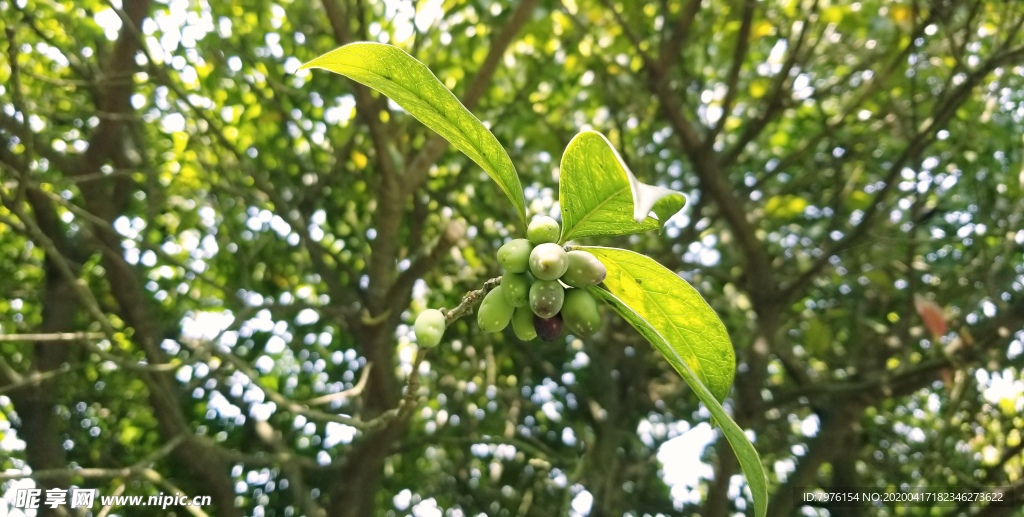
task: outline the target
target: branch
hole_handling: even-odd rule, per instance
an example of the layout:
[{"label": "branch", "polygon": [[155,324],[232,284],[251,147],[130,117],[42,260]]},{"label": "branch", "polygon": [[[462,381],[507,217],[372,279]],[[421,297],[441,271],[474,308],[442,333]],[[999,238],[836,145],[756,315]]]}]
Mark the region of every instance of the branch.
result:
[{"label": "branch", "polygon": [[[33,196],[42,196],[60,205],[75,215],[91,223],[100,230],[117,234],[119,238],[124,239],[116,230],[111,222],[103,219],[54,192],[44,189],[39,185],[35,183],[24,182],[27,186],[29,200],[33,201]],[[142,250],[153,251],[160,260],[177,267],[190,271],[196,279],[220,291],[226,295],[245,303],[236,292],[229,289],[204,273],[194,271],[184,263],[168,254],[161,245],[155,244],[143,239],[131,241]],[[89,229],[85,226],[83,230],[93,237],[102,248],[101,252],[106,254],[113,253],[119,257],[120,249],[112,249]],[[54,222],[53,231],[44,230],[46,234],[58,233]],[[56,221],[56,215],[47,213],[47,218]],[[33,206],[39,206],[42,204],[33,202]],[[39,216],[39,210],[37,209],[37,220]],[[0,335],[0,341],[4,340]]]},{"label": "branch", "polygon": [[354,397],[358,397],[364,390],[367,382],[372,365],[372,363],[367,363],[364,367],[359,380],[356,385],[349,389],[305,401],[303,404],[309,406],[315,406],[327,404],[337,400]]},{"label": "branch", "polygon": [[441,311],[445,316],[447,326],[450,326],[455,321],[472,313],[474,306],[480,302],[491,290],[500,285],[501,277],[496,277],[488,280],[484,283],[481,289],[472,291],[466,294],[460,304],[451,310],[441,309]]},{"label": "branch", "polygon": [[27,334],[0,334],[0,342],[11,341],[40,341],[44,342],[67,341],[94,340],[102,340],[107,338],[107,334],[96,332],[71,332],[67,333],[49,333]]},{"label": "branch", "polygon": [[77,477],[95,479],[127,477],[132,477],[140,475],[154,463],[174,451],[186,439],[186,435],[178,435],[170,440],[162,447],[130,467],[105,469],[99,468],[64,469],[49,469],[32,472],[20,471],[11,471],[0,473],[0,482],[21,479],[32,479],[36,480],[51,479],[64,479],[70,477]]},{"label": "branch", "polygon": [[58,49],[62,55],[66,57],[69,63],[68,67],[80,77],[86,80],[88,84],[90,93],[96,94],[94,77],[99,74],[90,67],[90,63],[82,60],[80,54],[74,52],[70,49],[58,44],[52,36],[52,32],[48,30],[44,30],[39,27],[33,11],[27,9],[27,3],[24,8],[17,1],[13,4],[26,22],[26,25],[42,40],[52,47]]},{"label": "branch", "polygon": [[107,62],[103,68],[97,83],[98,98],[96,110],[113,116],[102,117],[90,136],[88,148],[78,161],[75,168],[69,171],[73,175],[82,175],[94,172],[117,151],[122,140],[119,135],[124,122],[123,115],[132,113],[133,109],[130,103],[130,98],[135,89],[132,81],[123,81],[123,77],[130,76],[137,67],[134,53],[145,46],[137,28],[149,10],[150,0],[132,0],[124,3],[124,9],[117,8],[108,0],[108,4],[122,16],[125,22]]},{"label": "branch", "polygon": [[97,515],[97,517],[107,517],[112,509],[113,507],[113,501],[116,501],[118,496],[122,495],[124,492],[127,484],[123,482],[117,486],[111,495],[112,495],[111,500],[110,498],[111,503],[103,507]]},{"label": "branch", "polygon": [[[26,148],[30,147],[39,155],[43,156],[55,166],[62,170],[70,170],[72,162],[66,154],[57,152],[49,145],[44,144],[40,139],[39,135],[33,132],[27,123],[20,122],[15,118],[0,110],[0,129],[5,130],[18,137],[21,141],[26,143]],[[25,168],[12,165],[12,168]]]},{"label": "branch", "polygon": [[[278,189],[262,175],[262,168],[253,167],[251,158],[236,147],[227,137],[220,123],[192,102],[192,100],[170,76],[165,67],[158,66],[147,48],[143,46],[141,50],[152,65],[152,70],[160,79],[161,84],[168,87],[189,110],[203,121],[216,140],[235,157],[236,161],[244,167],[249,177],[253,179],[256,187],[268,197],[275,207],[282,207],[281,214],[297,231],[318,273],[327,285],[332,299],[336,301],[352,302],[358,300],[365,303],[361,292],[346,290],[323,260],[324,248],[310,239],[308,229],[304,219],[290,217],[292,210],[287,210],[288,205],[280,194]],[[141,38],[141,32],[121,10],[115,8],[126,27],[131,27],[134,34]],[[163,250],[155,246],[151,249],[160,256]],[[336,260],[341,268],[346,269],[346,264]],[[220,285],[212,284],[220,289],[225,290]]]},{"label": "branch", "polygon": [[466,232],[466,223],[460,219],[448,223],[442,232],[440,237],[430,252],[413,257],[410,267],[400,274],[388,293],[389,306],[402,306],[407,305],[414,283],[431,269],[447,254],[451,247],[464,237]]},{"label": "branch", "polygon": [[689,34],[690,29],[695,19],[701,8],[702,4],[702,0],[690,0],[677,22],[676,28],[662,49],[658,65],[661,74],[666,75],[680,56],[682,46]]},{"label": "branch", "polygon": [[860,397],[869,404],[873,404],[876,399],[889,398],[908,394],[928,385],[935,380],[943,369],[964,364],[971,361],[982,361],[996,344],[1001,343],[1002,334],[1006,329],[1019,328],[1024,324],[1024,302],[1008,307],[995,318],[987,323],[983,333],[979,332],[975,337],[974,344],[966,356],[957,357],[946,355],[919,363],[912,368],[893,374],[883,372],[875,377],[853,381],[826,383],[820,383],[779,395],[765,405],[765,409],[779,408],[802,398],[814,399],[835,397],[845,399]]},{"label": "branch", "polygon": [[47,256],[57,268],[60,274],[68,280],[80,301],[84,304],[92,317],[101,327],[105,336],[112,340],[116,332],[108,319],[103,313],[97,300],[84,282],[77,277],[64,257],[55,246],[53,242],[39,227],[32,218],[26,216],[23,210],[11,199],[0,191],[0,200],[24,225],[31,239],[45,251]]},{"label": "branch", "polygon": [[899,156],[892,164],[882,187],[864,212],[861,223],[823,254],[803,273],[791,284],[783,289],[782,300],[790,299],[801,288],[813,279],[829,262],[830,257],[854,246],[860,240],[866,236],[875,219],[885,208],[884,202],[889,193],[893,189],[900,172],[913,157],[918,155],[931,144],[937,130],[947,123],[985,77],[997,68],[1024,60],[1024,48],[1017,48],[1010,50],[1006,50],[991,58],[979,69],[973,73],[947,98],[935,105],[932,116],[927,119]]},{"label": "branch", "polygon": [[633,45],[635,50],[641,58],[648,73],[650,82],[675,130],[679,136],[684,150],[698,169],[699,167],[701,151],[700,144],[701,140],[694,125],[685,116],[680,105],[669,86],[667,70],[663,70],[659,65],[644,49],[643,43],[640,39],[632,30],[624,18],[614,7],[609,0],[601,0],[602,4],[612,13],[623,32]]},{"label": "branch", "polygon": [[[186,493],[181,489],[152,469],[147,469],[142,474],[145,479],[164,488],[169,493],[182,494],[187,497]],[[199,506],[188,505],[183,508],[195,517],[210,517],[205,512],[201,510]]]},{"label": "branch", "polygon": [[[505,24],[502,30],[492,41],[488,54],[473,78],[462,99],[464,106],[471,111],[475,108],[485,92],[505,52],[521,28],[529,19],[539,0],[523,0],[516,8],[511,17]],[[438,160],[448,147],[448,141],[436,134],[432,134],[416,156],[407,164],[405,190],[407,194],[414,192],[426,180],[430,167]]]},{"label": "branch", "polygon": [[362,429],[367,427],[367,423],[358,418],[324,412],[306,407],[304,404],[292,400],[275,390],[270,388],[259,382],[260,375],[255,371],[242,359],[230,352],[223,351],[217,346],[206,346],[198,342],[185,340],[186,345],[198,353],[204,353],[215,356],[223,361],[232,365],[235,369],[249,378],[251,382],[266,394],[267,398],[277,404],[281,409],[302,415],[314,421],[339,423]]},{"label": "branch", "polygon": [[[419,366],[425,358],[428,348],[421,348],[417,351],[405,389],[405,395],[396,407],[382,413],[376,417],[363,423],[364,427],[368,430],[376,430],[394,422],[405,422],[417,405],[416,395],[419,385]],[[440,309],[446,320],[446,326],[450,326],[453,322],[472,313],[475,305],[481,302],[488,293],[500,284],[501,277],[488,279],[480,289],[468,292],[458,306],[450,310],[444,308]]]},{"label": "branch", "polygon": [[[812,18],[818,10],[819,2],[815,0],[810,11],[810,15],[803,25],[799,35],[781,71],[776,75],[766,108],[759,116],[746,124],[735,145],[731,148],[722,153],[718,161],[726,166],[735,163],[747,145],[757,137],[772,120],[786,107],[790,97],[785,95],[789,90],[785,87],[791,71],[796,65],[807,36]],[[819,37],[816,42],[820,43],[823,38]]]},{"label": "branch", "polygon": [[[317,517],[323,514],[321,509],[308,490],[302,470],[292,463],[285,463],[282,469],[291,481],[291,490],[294,498],[298,501],[308,517]],[[289,449],[282,442],[280,433],[275,431],[268,422],[256,422],[255,427],[257,436],[275,452],[287,454]]]},{"label": "branch", "polygon": [[[70,368],[61,368],[39,372],[41,371],[37,371],[32,373],[27,376],[22,376],[15,371],[0,357],[0,369],[5,376],[9,379],[10,383],[0,388],[0,395],[13,392],[22,388],[29,386],[38,386],[45,381],[49,379],[62,376],[73,369]],[[80,365],[75,368],[75,370],[82,369]]]},{"label": "branch", "polygon": [[[401,214],[404,209],[404,178],[400,177],[391,154],[389,133],[381,122],[378,108],[368,88],[353,81],[353,88],[358,113],[368,127],[380,176],[380,181],[376,192],[377,211],[375,215],[377,235],[371,244],[371,258],[368,269],[369,284],[368,288],[370,311],[378,314],[384,311],[387,292],[392,282],[394,263],[399,243],[399,231],[402,221]],[[350,18],[342,11],[339,0],[323,0],[323,5],[338,44],[343,45],[352,41],[348,26]]]},{"label": "branch", "polygon": [[739,75],[749,48],[750,35],[756,0],[745,0],[744,4],[742,21],[737,36],[737,40],[733,60],[728,79],[728,89],[722,107],[722,115],[706,137],[705,147],[709,149],[713,147],[717,136],[723,129],[730,114],[737,95]]}]

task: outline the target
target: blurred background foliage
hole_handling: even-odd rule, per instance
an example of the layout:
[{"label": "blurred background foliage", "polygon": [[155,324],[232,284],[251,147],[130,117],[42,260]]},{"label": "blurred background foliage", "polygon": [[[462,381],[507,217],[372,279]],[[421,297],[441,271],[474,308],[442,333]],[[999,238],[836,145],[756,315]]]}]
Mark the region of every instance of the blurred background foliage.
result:
[{"label": "blurred background foliage", "polygon": [[[349,41],[395,43],[422,61],[492,129],[519,169],[531,213],[558,215],[557,182],[561,150],[580,129],[604,132],[641,180],[683,190],[690,203],[660,234],[587,241],[646,252],[680,274],[702,293],[730,329],[738,360],[736,384],[727,406],[754,440],[770,479],[771,515],[864,515],[860,510],[796,505],[790,496],[795,486],[1017,486],[1023,483],[1024,178],[1022,174],[1024,3],[1000,0],[521,0],[247,0],[232,2],[197,0],[0,0],[0,196],[0,464],[5,488],[91,486],[104,495],[173,492],[212,496],[211,516],[733,515],[751,510],[735,458],[690,390],[645,341],[610,313],[597,337],[522,344],[511,333],[483,334],[468,318],[451,327],[443,344],[418,363],[410,322],[425,307],[454,307],[465,293],[500,273],[493,255],[504,240],[524,234],[504,196],[480,169],[386,99],[331,73],[295,72],[300,64]],[[1020,509],[966,507],[874,510],[869,515],[1021,515]],[[86,333],[32,342],[12,334]],[[145,507],[123,507],[113,515],[165,514]]]}]

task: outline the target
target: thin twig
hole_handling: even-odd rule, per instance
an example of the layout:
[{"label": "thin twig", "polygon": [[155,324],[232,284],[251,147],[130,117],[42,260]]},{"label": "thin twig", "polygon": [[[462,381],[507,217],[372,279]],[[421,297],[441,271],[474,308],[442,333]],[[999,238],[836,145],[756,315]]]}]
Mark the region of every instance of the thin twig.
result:
[{"label": "thin twig", "polygon": [[483,284],[482,288],[468,293],[464,296],[462,302],[457,306],[450,310],[442,309],[441,311],[445,316],[447,326],[459,319],[472,313],[474,306],[482,300],[486,294],[499,285],[501,281],[501,277],[496,277],[488,280]]},{"label": "thin twig", "polygon": [[[162,487],[170,493],[183,494],[185,500],[191,501],[192,499],[187,496],[184,491],[166,479],[153,469],[148,469],[143,472],[144,478]],[[189,504],[184,506],[184,509],[195,517],[208,517],[208,515],[197,506]]]},{"label": "thin twig", "polygon": [[75,477],[95,479],[126,477],[132,477],[144,473],[154,463],[174,451],[188,437],[185,435],[178,435],[165,444],[162,448],[147,456],[132,466],[121,468],[48,469],[31,472],[20,471],[0,473],[0,482],[19,479],[32,479],[36,480]]},{"label": "thin twig", "polygon": [[[121,495],[124,491],[127,483],[122,483],[115,488],[115,489],[110,500],[116,500],[116,497]],[[105,505],[97,515],[97,517],[105,517],[109,514],[113,507],[113,504]]]},{"label": "thin twig", "polygon": [[[429,349],[420,347],[415,357],[405,390],[405,395],[396,407],[382,413],[374,418],[363,423],[364,431],[374,431],[384,427],[393,421],[401,422],[408,418],[417,405],[416,396],[419,386],[419,368]],[[472,313],[475,306],[492,290],[500,284],[501,277],[495,277],[486,281],[480,289],[468,292],[459,305],[450,310],[444,308],[440,309],[446,320],[446,325],[449,325],[455,321]]]},{"label": "thin twig", "polygon": [[334,414],[308,408],[304,404],[292,400],[280,393],[259,382],[260,376],[242,359],[230,352],[226,352],[215,346],[209,347],[196,342],[183,341],[186,345],[198,352],[207,352],[230,364],[238,371],[247,377],[264,392],[266,396],[283,410],[299,414],[316,421],[341,423],[361,429],[366,428],[366,423],[358,418]]},{"label": "thin twig", "polygon": [[40,333],[18,334],[0,334],[0,342],[11,341],[32,341],[36,342],[43,341],[47,342],[66,341],[95,340],[101,340],[107,338],[106,334],[98,332],[68,332],[64,333]]},{"label": "thin twig", "polygon": [[[26,376],[18,374],[4,361],[0,358],[0,367],[12,382],[0,388],[0,395],[20,389],[27,386],[37,386],[50,378],[57,377],[70,371],[71,369],[60,368],[43,372],[36,372]],[[78,366],[74,369],[79,369],[82,367]]]},{"label": "thin twig", "polygon": [[302,404],[309,406],[316,406],[326,404],[340,399],[359,396],[365,388],[372,365],[372,363],[367,363],[363,369],[359,380],[353,388],[339,392],[311,399]]}]

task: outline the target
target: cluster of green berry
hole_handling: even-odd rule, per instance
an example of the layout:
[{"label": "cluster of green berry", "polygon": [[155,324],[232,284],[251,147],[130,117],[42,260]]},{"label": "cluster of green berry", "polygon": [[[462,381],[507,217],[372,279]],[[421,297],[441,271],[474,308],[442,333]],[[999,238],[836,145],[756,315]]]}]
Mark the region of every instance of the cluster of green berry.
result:
[{"label": "cluster of green berry", "polygon": [[[560,233],[559,225],[552,217],[540,216],[533,219],[528,228],[527,239],[512,240],[501,247],[497,254],[498,261],[505,272],[499,285],[486,295],[478,311],[478,324],[485,332],[501,332],[511,321],[515,335],[527,342],[537,337],[551,342],[560,335],[564,325],[576,335],[589,336],[599,328],[600,320],[597,301],[586,288],[601,283],[606,275],[606,267],[590,253],[578,250],[567,252],[557,244]],[[414,324],[417,340],[422,346],[436,346],[445,330],[445,318],[439,310],[428,310],[421,313]],[[564,284],[574,288],[565,290]]]}]

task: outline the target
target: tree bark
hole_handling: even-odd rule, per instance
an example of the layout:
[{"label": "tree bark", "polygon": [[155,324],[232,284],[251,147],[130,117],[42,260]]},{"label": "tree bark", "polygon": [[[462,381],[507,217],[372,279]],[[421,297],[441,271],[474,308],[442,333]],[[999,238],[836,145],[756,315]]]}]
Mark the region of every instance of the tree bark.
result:
[{"label": "tree bark", "polygon": [[[34,385],[24,387],[11,393],[11,399],[20,418],[19,437],[26,442],[26,457],[33,471],[67,468],[66,453],[60,435],[65,426],[58,416],[57,407],[60,389],[59,377],[53,377]],[[43,300],[43,319],[39,330],[44,333],[57,332],[67,332],[73,330],[76,311],[75,297],[69,281],[47,259],[46,266],[46,281]],[[33,345],[33,370],[42,373],[58,370],[67,359],[69,348],[75,345],[63,342],[40,342]],[[38,480],[37,487],[44,490],[52,488],[68,489],[70,479],[66,477]],[[45,506],[40,506],[38,516],[45,517],[60,515],[58,510]]]}]

